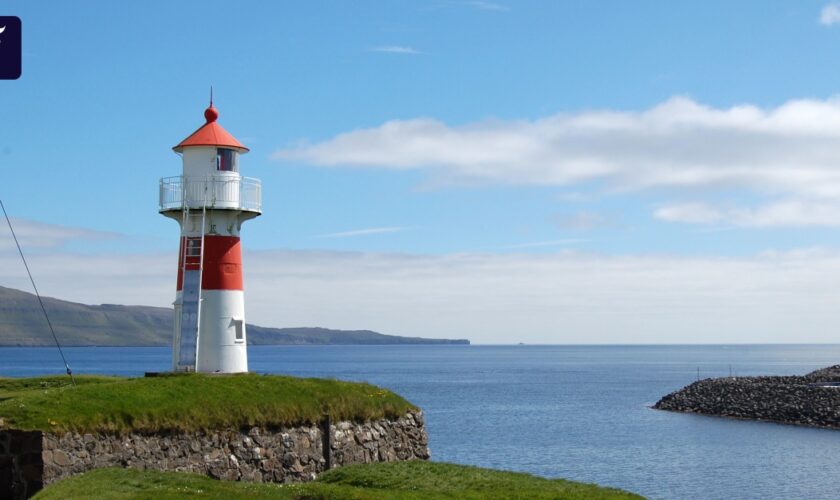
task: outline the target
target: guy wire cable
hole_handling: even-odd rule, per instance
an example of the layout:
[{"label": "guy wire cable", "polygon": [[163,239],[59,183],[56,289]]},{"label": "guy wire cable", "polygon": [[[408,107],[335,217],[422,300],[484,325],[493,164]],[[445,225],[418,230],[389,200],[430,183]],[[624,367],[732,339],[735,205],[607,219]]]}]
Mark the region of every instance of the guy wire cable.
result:
[{"label": "guy wire cable", "polygon": [[48,325],[63,362],[66,369],[66,373],[70,376],[73,387],[77,386],[71,369],[67,361],[53,328],[45,307],[30,270],[21,248],[2,200],[0,200],[0,205],[12,235],[15,243],[24,265]]}]

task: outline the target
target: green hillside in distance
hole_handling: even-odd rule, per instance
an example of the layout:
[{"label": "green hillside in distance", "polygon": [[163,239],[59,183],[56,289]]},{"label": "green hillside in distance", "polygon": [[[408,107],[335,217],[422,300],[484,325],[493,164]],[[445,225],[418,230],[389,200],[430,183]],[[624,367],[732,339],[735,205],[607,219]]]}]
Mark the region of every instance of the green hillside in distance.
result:
[{"label": "green hillside in distance", "polygon": [[[60,342],[68,346],[171,346],[173,322],[173,310],[169,308],[104,304],[100,305],[86,305],[43,296],[43,301]],[[469,344],[468,340],[434,339],[388,335],[366,330],[350,331],[321,328],[271,328],[247,324],[247,336],[249,345],[306,345],[353,344],[376,345],[413,344]],[[35,295],[15,289],[0,286],[0,346],[52,346],[54,343]]]}]

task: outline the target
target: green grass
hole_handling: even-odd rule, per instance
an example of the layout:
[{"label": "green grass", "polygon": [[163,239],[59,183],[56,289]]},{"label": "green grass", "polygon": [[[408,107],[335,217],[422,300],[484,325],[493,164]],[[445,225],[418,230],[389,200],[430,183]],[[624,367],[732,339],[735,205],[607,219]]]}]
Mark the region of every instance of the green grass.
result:
[{"label": "green grass", "polygon": [[198,497],[208,499],[355,499],[362,500],[395,499],[404,500],[439,499],[637,499],[642,497],[619,490],[557,479],[551,480],[520,473],[505,472],[450,464],[418,461],[349,466],[327,472],[314,482],[300,485],[281,485],[218,481],[194,474],[166,473],[125,469],[101,469],[67,479],[50,486],[34,497],[38,500],[56,500],[89,498],[108,499],[121,499],[130,498],[160,500]]},{"label": "green grass", "polygon": [[[0,398],[6,398],[22,391],[57,389],[71,385],[70,377],[64,375],[57,375],[53,376],[48,376],[29,378],[6,378],[0,377]],[[115,377],[101,376],[75,376],[76,385],[84,385],[117,381],[121,379]]]},{"label": "green grass", "polygon": [[396,394],[369,384],[268,375],[245,374],[220,376],[216,375],[188,374],[146,378],[133,378],[77,376],[77,387],[70,386],[68,377],[45,377],[22,379],[0,378],[0,416],[4,427],[25,430],[96,432],[151,432],[163,430],[188,431],[249,426],[285,426],[319,422],[326,411],[332,419],[361,421],[386,417],[397,417],[416,407]]}]

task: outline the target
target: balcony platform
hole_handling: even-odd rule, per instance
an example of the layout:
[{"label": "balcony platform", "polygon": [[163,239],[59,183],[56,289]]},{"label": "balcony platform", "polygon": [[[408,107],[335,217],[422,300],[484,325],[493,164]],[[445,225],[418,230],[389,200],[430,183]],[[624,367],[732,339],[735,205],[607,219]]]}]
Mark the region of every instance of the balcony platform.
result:
[{"label": "balcony platform", "polygon": [[186,177],[181,176],[165,177],[160,180],[159,213],[167,213],[184,210],[185,207],[192,210],[200,210],[204,208],[216,210],[233,210],[243,212],[251,212],[255,216],[261,214],[261,180],[235,175],[213,177]]}]

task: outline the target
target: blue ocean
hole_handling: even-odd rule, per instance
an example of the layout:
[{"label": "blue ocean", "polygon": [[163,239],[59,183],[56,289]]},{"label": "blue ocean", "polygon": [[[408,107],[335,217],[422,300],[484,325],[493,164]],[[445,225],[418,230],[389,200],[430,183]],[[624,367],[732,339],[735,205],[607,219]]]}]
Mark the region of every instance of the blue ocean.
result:
[{"label": "blue ocean", "polygon": [[[733,375],[803,374],[818,368],[840,363],[840,345],[660,346],[253,346],[248,349],[252,371],[370,382],[395,390],[425,410],[433,460],[519,471],[623,488],[656,499],[798,498],[840,499],[840,431],[826,430],[662,412],[648,408],[661,397],[699,378]],[[170,350],[166,348],[65,348],[67,358],[76,373],[134,375],[169,369]],[[0,376],[27,376],[63,372],[63,366],[55,348],[0,348]]]}]

